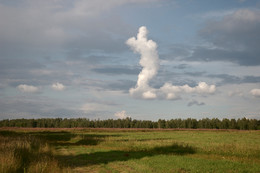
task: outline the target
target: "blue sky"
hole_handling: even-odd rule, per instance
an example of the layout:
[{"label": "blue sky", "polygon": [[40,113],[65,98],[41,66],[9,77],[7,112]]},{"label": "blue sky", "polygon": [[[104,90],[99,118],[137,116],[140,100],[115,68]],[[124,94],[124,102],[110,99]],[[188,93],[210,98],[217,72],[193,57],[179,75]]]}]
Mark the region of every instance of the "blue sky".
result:
[{"label": "blue sky", "polygon": [[[17,118],[51,118],[55,117],[68,118],[84,117],[94,119],[123,118],[129,116],[135,119],[153,120],[179,118],[239,118],[243,117],[260,119],[260,48],[260,1],[250,0],[209,1],[205,0],[109,0],[105,2],[100,0],[93,1],[87,0],[33,0],[0,0],[0,119]],[[144,39],[137,39],[138,33]],[[127,41],[132,38],[131,44]]]}]

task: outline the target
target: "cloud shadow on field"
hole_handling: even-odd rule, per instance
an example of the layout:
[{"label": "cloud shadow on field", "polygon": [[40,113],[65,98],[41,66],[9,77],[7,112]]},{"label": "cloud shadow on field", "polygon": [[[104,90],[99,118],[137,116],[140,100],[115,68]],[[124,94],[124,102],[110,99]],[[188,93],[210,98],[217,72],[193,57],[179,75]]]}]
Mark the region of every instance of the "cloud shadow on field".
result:
[{"label": "cloud shadow on field", "polygon": [[105,138],[112,136],[120,136],[118,135],[107,135],[89,134],[76,134],[64,131],[60,132],[51,132],[48,131],[44,132],[38,132],[30,133],[45,140],[49,143],[54,146],[68,146],[87,145],[97,145],[101,142],[105,140]]},{"label": "cloud shadow on field", "polygon": [[120,161],[126,161],[134,159],[140,159],[146,157],[150,157],[158,155],[182,155],[193,154],[197,151],[193,147],[186,145],[181,145],[174,143],[176,144],[168,145],[170,146],[157,147],[150,149],[144,150],[146,149],[138,150],[127,150],[129,151],[118,150],[103,152],[96,152],[88,154],[70,155],[60,155],[56,156],[56,158],[59,162],[60,164],[74,168],[75,167],[81,167],[95,165],[103,164],[107,164],[111,162]]},{"label": "cloud shadow on field", "polygon": [[105,140],[105,138],[110,137],[117,137],[121,135],[116,135],[88,134],[78,134],[72,133],[68,131],[61,131],[55,132],[46,130],[42,131],[38,131],[25,133],[20,131],[4,130],[0,130],[0,136],[9,137],[29,137],[33,136],[40,139],[40,140],[48,143],[53,146],[69,146],[86,145],[90,146],[91,145],[97,145],[101,142]]},{"label": "cloud shadow on field", "polygon": [[[94,165],[107,164],[111,162],[122,161],[126,161],[136,159],[141,159],[145,157],[152,157],[158,155],[183,155],[192,154],[196,153],[196,149],[188,145],[173,143],[172,145],[155,147],[153,148],[146,148],[130,147],[124,150],[120,150],[100,151],[88,153],[73,155],[54,155],[53,157],[58,161],[59,165],[73,168],[78,167],[82,167]],[[81,146],[86,147],[98,145],[100,142],[105,141],[105,138],[121,136],[116,134],[109,135],[97,134],[89,134],[87,133],[83,134],[79,134],[67,131],[59,131],[55,132],[46,130],[42,131],[26,132],[28,133],[18,130],[18,131],[0,130],[0,136],[11,137],[29,137],[30,140],[32,136],[40,139],[40,142],[45,142],[49,143],[52,147],[71,147]]]}]

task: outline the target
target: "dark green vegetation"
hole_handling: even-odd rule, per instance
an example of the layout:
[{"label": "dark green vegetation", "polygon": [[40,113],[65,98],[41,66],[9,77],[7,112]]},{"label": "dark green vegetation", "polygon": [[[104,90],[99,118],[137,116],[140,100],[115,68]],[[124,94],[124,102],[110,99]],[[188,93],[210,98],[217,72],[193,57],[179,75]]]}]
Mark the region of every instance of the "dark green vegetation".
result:
[{"label": "dark green vegetation", "polygon": [[155,130],[143,129],[139,130],[135,129],[77,129],[73,128],[69,129],[63,129],[51,128],[47,129],[31,128],[0,128],[0,172],[183,172],[260,172],[260,131],[216,130]]},{"label": "dark green vegetation", "polygon": [[112,120],[114,119],[102,120],[91,120],[84,118],[71,119],[53,118],[48,118],[44,119],[23,119],[1,120],[0,123],[0,127],[39,127],[50,128],[48,127],[55,128],[74,128],[78,127],[91,128],[179,128],[202,129],[202,128],[209,129],[229,129],[252,130],[260,130],[260,120],[243,118],[241,119],[224,119],[220,120],[216,118],[212,119],[207,118],[198,120],[189,118],[187,119],[179,119],[163,120],[159,119],[158,121],[136,120],[132,120],[131,118]]}]

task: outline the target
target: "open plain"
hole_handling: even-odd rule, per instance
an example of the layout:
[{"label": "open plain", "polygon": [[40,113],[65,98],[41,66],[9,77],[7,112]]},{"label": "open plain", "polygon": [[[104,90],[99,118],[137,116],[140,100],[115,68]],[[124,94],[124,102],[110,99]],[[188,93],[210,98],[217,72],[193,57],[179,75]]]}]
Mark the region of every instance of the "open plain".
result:
[{"label": "open plain", "polygon": [[260,172],[260,131],[224,130],[196,130],[174,129],[159,130],[139,129],[86,129],[82,128],[68,129],[50,128],[46,129],[42,128],[0,128],[0,172]]}]

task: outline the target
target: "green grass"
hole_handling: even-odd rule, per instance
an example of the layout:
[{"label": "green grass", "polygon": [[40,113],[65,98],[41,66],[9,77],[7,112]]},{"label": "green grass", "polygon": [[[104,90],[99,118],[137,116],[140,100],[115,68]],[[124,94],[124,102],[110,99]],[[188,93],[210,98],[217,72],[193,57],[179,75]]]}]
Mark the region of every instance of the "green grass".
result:
[{"label": "green grass", "polygon": [[[260,172],[260,131],[224,131],[210,130],[206,131],[192,130],[167,130],[163,131],[157,130],[128,130],[82,129],[0,129],[0,164],[1,172],[17,172],[21,171],[30,172],[157,172],[229,172]],[[10,156],[4,157],[8,152]],[[20,156],[14,159],[14,155]]]}]

